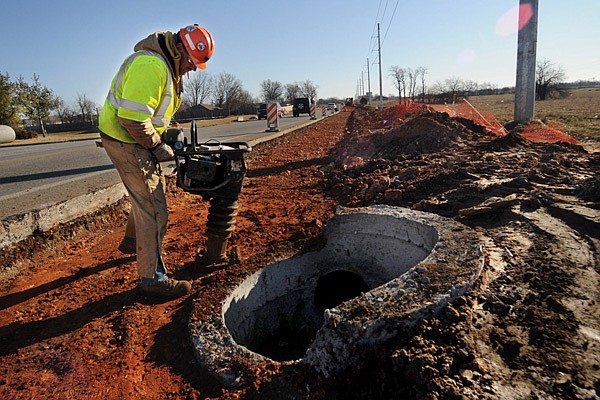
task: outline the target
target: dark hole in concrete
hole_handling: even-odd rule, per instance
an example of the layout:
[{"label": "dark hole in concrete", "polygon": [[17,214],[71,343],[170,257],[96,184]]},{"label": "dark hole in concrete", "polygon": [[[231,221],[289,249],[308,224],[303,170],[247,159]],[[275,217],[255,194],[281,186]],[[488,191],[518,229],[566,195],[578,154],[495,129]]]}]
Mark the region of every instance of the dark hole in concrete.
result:
[{"label": "dark hole in concrete", "polygon": [[[337,270],[318,278],[314,294],[314,304],[307,304],[301,301],[295,305],[288,300],[280,299],[273,302],[269,305],[270,315],[263,318],[271,324],[271,329],[261,329],[263,335],[255,335],[252,340],[245,344],[251,350],[277,361],[285,361],[301,358],[309,347],[323,321],[323,313],[325,309],[332,308],[369,290],[368,286],[360,276],[349,271]],[[290,294],[291,298],[299,300],[301,295]],[[274,314],[272,310],[279,310]]]},{"label": "dark hole in concrete", "polygon": [[370,290],[362,277],[354,273],[347,271],[338,270],[327,274],[319,278],[315,291],[315,306],[321,313],[326,309],[336,307],[343,302],[358,296],[362,293]]},{"label": "dark hole in concrete", "polygon": [[297,325],[294,327],[286,320],[282,318],[280,321],[271,321],[278,326],[271,332],[255,340],[255,342],[248,345],[249,349],[255,352],[277,361],[287,361],[302,358],[316,334],[317,329],[308,328],[304,326]]}]

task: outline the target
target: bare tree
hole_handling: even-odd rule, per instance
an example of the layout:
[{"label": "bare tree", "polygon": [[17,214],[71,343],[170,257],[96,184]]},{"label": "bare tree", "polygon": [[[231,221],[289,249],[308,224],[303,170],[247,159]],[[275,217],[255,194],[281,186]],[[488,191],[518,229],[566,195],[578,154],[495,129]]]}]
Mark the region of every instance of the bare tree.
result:
[{"label": "bare tree", "polygon": [[213,97],[214,95],[214,104],[219,107],[226,108],[230,114],[233,108],[239,101],[243,88],[240,80],[230,73],[222,72],[217,77],[214,84]]},{"label": "bare tree", "polygon": [[444,82],[448,92],[451,92],[451,102],[452,100],[453,104],[457,97],[460,93],[464,86],[464,82],[460,78],[456,77],[452,77],[450,78],[445,80]]},{"label": "bare tree", "polygon": [[536,100],[544,100],[559,97],[565,97],[568,93],[568,89],[561,87],[561,85],[565,79],[566,74],[562,67],[556,65],[549,60],[544,59],[536,64]]},{"label": "bare tree", "polygon": [[62,124],[63,123],[71,123],[76,122],[76,116],[77,112],[73,106],[66,103],[62,98],[58,97],[57,100],[57,104],[55,110]]},{"label": "bare tree", "polygon": [[81,118],[83,122],[88,121],[92,122],[92,118],[94,110],[96,107],[94,103],[89,99],[87,97],[85,93],[81,94],[77,92],[76,99],[76,104],[78,108],[81,113]]},{"label": "bare tree", "polygon": [[418,75],[417,70],[413,70],[410,68],[408,68],[407,71],[408,84],[409,92],[409,96],[414,102],[416,95],[416,88],[418,81]]},{"label": "bare tree", "polygon": [[390,66],[390,76],[394,79],[393,83],[398,92],[399,101],[402,101],[403,96],[402,94],[404,91],[404,98],[406,95],[406,77],[407,71],[399,66]]},{"label": "bare tree", "polygon": [[299,97],[301,92],[300,85],[296,82],[295,82],[291,84],[287,84],[285,87],[285,101],[290,104],[292,104],[294,99]]},{"label": "bare tree", "polygon": [[477,94],[478,84],[476,81],[471,80],[467,80],[463,82],[463,87],[464,91],[468,94]]},{"label": "bare tree", "polygon": [[300,91],[303,96],[313,100],[317,98],[317,92],[318,86],[315,85],[312,81],[308,80],[307,80],[300,83]]},{"label": "bare tree", "polygon": [[212,93],[213,88],[211,76],[204,72],[197,71],[196,73],[192,73],[188,81],[185,83],[183,101],[186,106],[193,106],[204,103],[206,99],[208,99]]},{"label": "bare tree", "polygon": [[236,104],[232,107],[236,114],[241,114],[254,113],[255,107],[255,102],[252,94],[244,89],[242,89],[239,94],[238,98],[236,100]]},{"label": "bare tree", "polygon": [[67,122],[66,119],[66,112],[67,106],[63,99],[59,97],[57,97],[57,101],[55,109],[60,120],[62,124],[63,123]]},{"label": "bare tree", "polygon": [[280,82],[268,80],[264,80],[260,83],[261,89],[261,94],[264,101],[279,101],[283,96],[284,90],[283,86]]},{"label": "bare tree", "polygon": [[429,70],[425,67],[421,66],[419,68],[418,66],[416,70],[417,74],[418,79],[419,78],[421,85],[422,102],[424,103],[425,101],[425,77],[428,71]]}]

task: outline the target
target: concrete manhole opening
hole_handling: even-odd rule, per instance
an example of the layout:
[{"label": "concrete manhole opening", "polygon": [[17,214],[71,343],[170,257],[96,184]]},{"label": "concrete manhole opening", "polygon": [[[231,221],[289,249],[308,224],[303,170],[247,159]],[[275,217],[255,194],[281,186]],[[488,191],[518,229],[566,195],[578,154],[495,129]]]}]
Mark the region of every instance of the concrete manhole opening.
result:
[{"label": "concrete manhole opening", "polygon": [[275,361],[304,364],[322,376],[329,377],[344,369],[359,366],[366,347],[372,349],[403,333],[421,319],[438,312],[450,301],[461,294],[476,281],[484,264],[481,240],[476,233],[458,222],[432,214],[389,206],[375,206],[357,209],[340,209],[322,232],[327,243],[321,250],[296,256],[272,263],[242,281],[226,298],[220,311],[207,318],[191,318],[190,330],[197,359],[226,386],[241,385],[245,369]]},{"label": "concrete manhole opening", "polygon": [[362,277],[352,272],[348,271],[338,270],[329,273],[323,276],[318,280],[315,292],[314,302],[317,309],[323,312],[327,309],[336,307],[343,302],[352,299],[369,290],[368,286]]},{"label": "concrete manhole opening", "polygon": [[324,322],[324,311],[336,307],[402,275],[428,256],[438,240],[437,229],[420,222],[383,215],[357,214],[345,217],[337,218],[328,225],[327,244],[321,251],[271,264],[245,281],[233,291],[223,309],[225,325],[235,342],[256,353],[276,361],[288,361],[302,358]]}]

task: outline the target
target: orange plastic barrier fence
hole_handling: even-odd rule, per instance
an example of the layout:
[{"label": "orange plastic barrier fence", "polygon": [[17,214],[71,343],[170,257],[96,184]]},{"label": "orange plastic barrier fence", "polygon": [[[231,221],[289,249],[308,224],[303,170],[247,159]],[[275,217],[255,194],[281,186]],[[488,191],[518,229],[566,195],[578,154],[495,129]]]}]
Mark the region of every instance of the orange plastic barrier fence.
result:
[{"label": "orange plastic barrier fence", "polygon": [[577,140],[564,132],[556,123],[547,125],[538,120],[535,120],[530,122],[530,123],[522,133],[521,131],[521,135],[529,140],[536,142],[550,143],[563,142],[573,144],[580,144]]},{"label": "orange plastic barrier fence", "polygon": [[433,104],[428,106],[437,111],[447,113],[452,117],[457,117],[466,118],[472,120],[473,122],[486,128],[487,131],[497,136],[503,136],[509,133],[489,112],[485,116],[474,108],[468,101],[463,99],[454,104],[437,105]]},{"label": "orange plastic barrier fence", "polygon": [[[490,112],[480,112],[473,107],[468,101],[463,99],[454,104],[448,105],[426,105],[436,111],[448,113],[451,117],[457,117],[468,118],[477,124],[485,127],[488,132],[498,136],[503,136],[509,133],[507,131]],[[546,143],[565,142],[565,143],[578,144],[579,142],[571,136],[567,134],[560,128],[559,124],[554,124],[546,125],[538,120],[533,120],[520,135],[534,142]]]},{"label": "orange plastic barrier fence", "polygon": [[[397,122],[415,114],[434,111],[447,113],[451,117],[456,117],[465,118],[471,120],[476,124],[484,127],[488,133],[498,136],[506,136],[508,132],[490,112],[480,112],[467,101],[463,99],[453,104],[426,104],[412,101],[409,99],[403,99],[398,103],[392,106],[389,102],[384,109],[376,113],[368,114],[367,119],[372,126],[395,126]],[[558,124],[554,124],[546,125],[542,122],[538,120],[533,120],[520,135],[534,142],[549,143],[562,142],[574,144],[580,144],[577,140],[563,131]]]}]

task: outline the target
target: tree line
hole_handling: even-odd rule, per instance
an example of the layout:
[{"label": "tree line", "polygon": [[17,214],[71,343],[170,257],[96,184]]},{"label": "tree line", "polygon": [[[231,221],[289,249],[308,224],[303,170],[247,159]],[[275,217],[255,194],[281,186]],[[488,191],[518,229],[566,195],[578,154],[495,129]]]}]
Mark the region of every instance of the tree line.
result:
[{"label": "tree line", "polygon": [[221,73],[214,77],[207,73],[198,71],[185,83],[182,104],[182,109],[209,102],[213,105],[227,110],[229,114],[236,114],[247,105],[253,106],[259,103],[271,101],[277,101],[281,103],[292,103],[294,98],[300,97],[317,98],[317,87],[312,81],[308,80],[286,84],[268,79],[261,82],[259,97],[255,98],[243,88],[242,82],[231,73]]},{"label": "tree line", "polygon": [[[12,80],[7,73],[0,73],[0,124],[12,126],[16,131],[23,130],[25,119],[38,125],[42,134],[46,134],[45,123],[53,112],[61,123],[88,122],[92,124],[97,120],[101,108],[84,93],[77,93],[73,101],[69,102],[55,95],[53,91],[41,83],[39,75],[34,74],[29,83],[21,76]],[[215,76],[203,71],[197,71],[190,74],[190,78],[185,82],[181,110],[200,104],[209,104],[226,110],[229,115],[254,112],[254,108],[258,103],[272,101],[290,104],[298,97],[317,98],[318,86],[309,80],[285,84],[267,79],[260,82],[260,95],[254,98],[244,87],[240,79],[229,73],[223,72]],[[426,84],[427,67],[408,68],[395,65],[389,68],[389,75],[397,91],[398,98],[429,103],[438,103],[451,102],[458,97],[507,93],[514,92],[514,87],[501,88],[489,82],[480,83],[455,77],[435,82],[430,85]],[[545,58],[536,64],[536,100],[544,100],[568,95],[571,84],[565,84],[565,70]],[[318,103],[336,101],[336,97],[324,100],[319,98]]]},{"label": "tree line", "polygon": [[39,75],[34,74],[30,83],[21,76],[12,80],[9,75],[0,73],[0,124],[11,126],[18,132],[23,132],[26,120],[38,125],[43,136],[46,135],[45,123],[53,110],[62,123],[85,122],[92,122],[97,118],[99,111],[98,106],[84,94],[78,94],[72,104],[68,104],[49,88],[41,83]]},{"label": "tree line", "polygon": [[[12,126],[17,132],[23,131],[26,122],[37,125],[42,135],[46,135],[45,124],[52,113],[63,124],[80,122],[94,124],[97,120],[101,106],[92,101],[85,93],[77,93],[73,101],[69,102],[58,96],[49,88],[41,83],[39,75],[34,74],[30,83],[21,76],[13,80],[7,73],[0,73],[0,124]],[[203,70],[189,74],[190,78],[185,82],[181,110],[200,104],[209,104],[226,110],[229,115],[235,115],[244,112],[255,112],[255,106],[259,103],[273,100],[289,104],[297,97],[317,98],[317,86],[309,80],[284,85],[277,81],[265,80],[260,83],[261,91],[259,97],[254,97],[244,88],[240,79],[226,72],[213,76]]]},{"label": "tree line", "polygon": [[[487,82],[481,83],[471,80],[466,80],[456,77],[451,77],[442,81],[436,81],[430,85],[426,85],[426,76],[429,69],[421,66],[413,69],[394,65],[389,68],[389,75],[397,91],[398,99],[409,99],[413,101],[420,101],[426,103],[446,103],[454,101],[458,97],[465,97],[483,95],[514,93],[515,87],[505,87],[501,88],[494,84]],[[566,74],[563,68],[549,60],[544,59],[536,63],[536,100],[544,100],[565,97],[569,94],[569,88],[577,85],[565,83]]]}]

